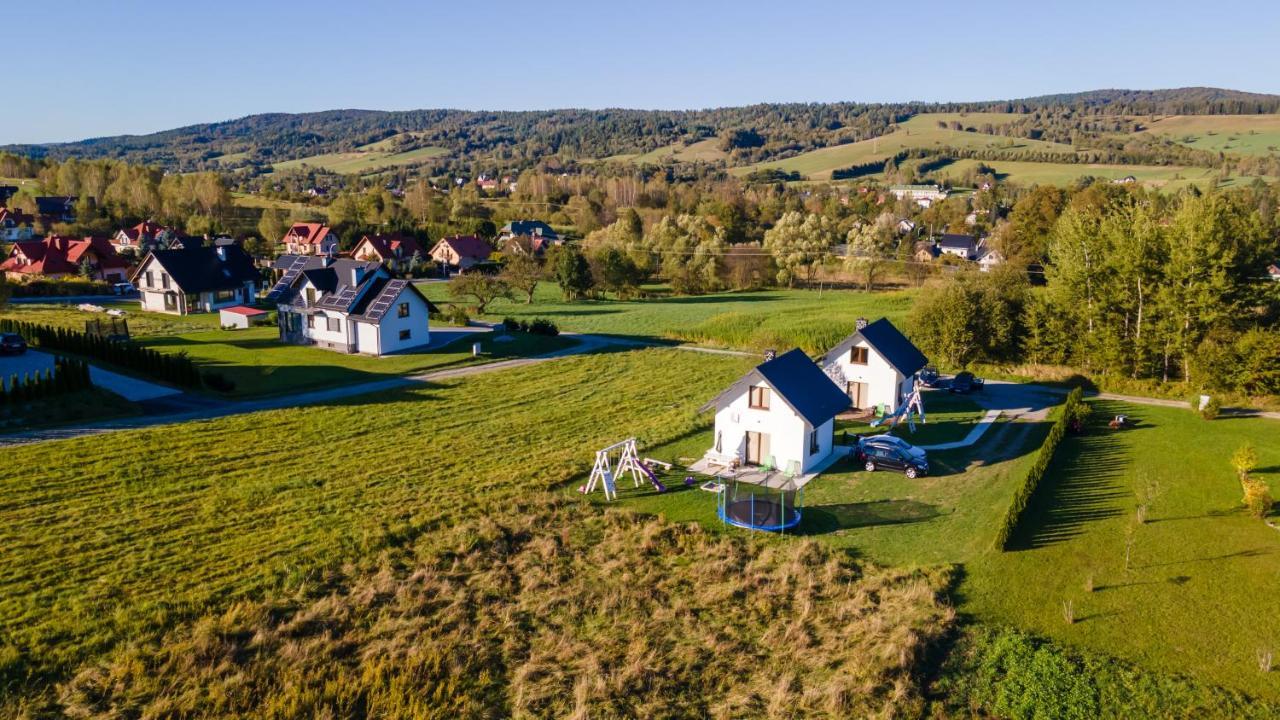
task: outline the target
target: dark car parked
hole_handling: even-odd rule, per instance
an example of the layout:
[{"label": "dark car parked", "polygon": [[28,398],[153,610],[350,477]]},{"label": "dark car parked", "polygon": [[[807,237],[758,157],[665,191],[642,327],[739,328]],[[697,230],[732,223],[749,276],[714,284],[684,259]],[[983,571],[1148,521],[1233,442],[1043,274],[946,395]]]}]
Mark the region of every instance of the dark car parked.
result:
[{"label": "dark car parked", "polygon": [[924,387],[933,388],[938,386],[940,381],[940,374],[934,365],[926,365],[919,373],[919,381]]},{"label": "dark car parked", "polygon": [[23,354],[27,349],[27,344],[24,338],[20,335],[16,333],[0,333],[0,354]]},{"label": "dark car parked", "polygon": [[885,434],[860,438],[855,457],[869,473],[880,469],[897,470],[902,471],[909,478],[914,478],[928,474],[929,467],[926,452],[895,436]]},{"label": "dark car parked", "polygon": [[949,390],[954,393],[965,394],[983,389],[984,382],[981,378],[976,378],[972,373],[965,371],[959,373],[952,378],[949,386]]}]

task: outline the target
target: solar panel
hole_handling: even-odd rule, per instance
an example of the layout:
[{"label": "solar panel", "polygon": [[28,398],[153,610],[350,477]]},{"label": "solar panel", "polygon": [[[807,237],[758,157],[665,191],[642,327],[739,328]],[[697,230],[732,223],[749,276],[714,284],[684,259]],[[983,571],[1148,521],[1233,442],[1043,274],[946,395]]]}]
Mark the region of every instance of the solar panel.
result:
[{"label": "solar panel", "polygon": [[387,312],[397,296],[407,286],[408,281],[401,279],[389,281],[365,312],[365,316],[373,320],[380,320]]},{"label": "solar panel", "polygon": [[279,299],[281,295],[289,289],[308,264],[309,258],[302,256],[298,256],[292,263],[278,282],[272,288],[268,293],[266,297],[266,301],[273,302]]},{"label": "solar panel", "polygon": [[340,293],[330,294],[317,303],[317,306],[325,309],[344,310],[354,301],[358,288],[350,286],[344,286]]}]

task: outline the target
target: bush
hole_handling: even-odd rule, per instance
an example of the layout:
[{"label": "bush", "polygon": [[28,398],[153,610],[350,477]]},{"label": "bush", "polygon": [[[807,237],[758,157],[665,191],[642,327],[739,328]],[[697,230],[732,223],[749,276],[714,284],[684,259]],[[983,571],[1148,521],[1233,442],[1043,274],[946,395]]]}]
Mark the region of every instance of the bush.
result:
[{"label": "bush", "polygon": [[1200,408],[1198,399],[1197,397],[1196,406],[1201,417],[1206,420],[1214,420],[1219,416],[1221,409],[1221,404],[1217,397],[1211,397],[1202,409]]},{"label": "bush", "polygon": [[470,321],[470,316],[466,307],[458,304],[450,304],[443,313],[444,320],[452,325],[466,326]]},{"label": "bush", "polygon": [[505,317],[502,322],[505,329],[509,332],[519,332],[523,330],[522,322],[510,317]]},{"label": "bush", "polygon": [[92,388],[92,383],[88,364],[84,361],[70,358],[55,357],[53,370],[47,369],[33,376],[27,375],[20,377],[15,374],[6,382],[0,380],[0,405],[17,405],[32,401]]},{"label": "bush", "polygon": [[531,334],[550,336],[557,336],[559,333],[558,327],[552,322],[548,320],[539,318],[532,321],[529,325],[527,331]]},{"label": "bush", "polygon": [[1009,542],[1021,518],[1045,473],[1063,436],[1074,418],[1087,417],[1077,406],[1084,404],[1082,388],[1075,388],[1068,394],[1066,402],[1057,409],[1057,417],[1044,443],[1038,451],[1035,459],[1017,490],[1012,501],[1003,518],[994,543],[995,548],[1002,551],[1007,550]]},{"label": "bush", "polygon": [[1243,501],[1252,516],[1261,519],[1267,516],[1274,504],[1267,482],[1254,478],[1245,478],[1242,482],[1244,493]]},{"label": "bush", "polygon": [[207,371],[203,373],[203,381],[206,386],[218,392],[229,393],[234,391],[236,387],[235,383],[227,378],[221,373]]},{"label": "bush", "polygon": [[118,341],[58,327],[0,318],[0,332],[17,332],[35,347],[47,350],[55,350],[84,356],[136,372],[142,375],[183,387],[199,387],[200,377],[194,362],[184,353],[171,354],[159,352],[128,341]]},{"label": "bush", "polygon": [[112,294],[111,285],[107,282],[80,280],[33,280],[28,282],[12,285],[12,296],[17,297],[61,297],[83,295],[101,295]]}]

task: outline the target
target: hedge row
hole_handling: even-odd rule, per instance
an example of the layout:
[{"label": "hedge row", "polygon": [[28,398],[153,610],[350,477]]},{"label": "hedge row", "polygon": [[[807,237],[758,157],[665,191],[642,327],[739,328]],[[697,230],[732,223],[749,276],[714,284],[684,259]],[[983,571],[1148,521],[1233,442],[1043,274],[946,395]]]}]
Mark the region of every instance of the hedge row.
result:
[{"label": "hedge row", "polygon": [[510,317],[506,317],[503,321],[504,328],[510,332],[521,332],[539,335],[552,336],[557,336],[559,333],[558,327],[552,321],[540,318],[537,318],[531,321],[519,321]]},{"label": "hedge row", "polygon": [[14,405],[44,398],[68,393],[92,387],[88,363],[84,361],[64,358],[55,358],[54,368],[45,370],[36,374],[12,375],[7,382],[0,379],[0,405]]},{"label": "hedge row", "polygon": [[1070,392],[1065,403],[1058,408],[1057,417],[1045,441],[1039,449],[1034,462],[1028,470],[1009,507],[1006,512],[995,539],[994,547],[1002,551],[1006,550],[1009,542],[1021,518],[1052,460],[1057,447],[1066,432],[1070,419],[1075,416],[1075,407],[1083,402],[1083,390],[1078,387]]},{"label": "hedge row", "polygon": [[101,281],[79,280],[33,280],[11,285],[13,297],[49,297],[112,294],[111,284]]},{"label": "hedge row", "polygon": [[0,331],[20,333],[30,344],[43,349],[58,350],[100,360],[161,381],[184,387],[199,387],[201,383],[200,374],[192,360],[184,353],[172,354],[159,352],[128,341],[114,341],[80,332],[48,325],[17,321],[12,319],[1,319]]}]

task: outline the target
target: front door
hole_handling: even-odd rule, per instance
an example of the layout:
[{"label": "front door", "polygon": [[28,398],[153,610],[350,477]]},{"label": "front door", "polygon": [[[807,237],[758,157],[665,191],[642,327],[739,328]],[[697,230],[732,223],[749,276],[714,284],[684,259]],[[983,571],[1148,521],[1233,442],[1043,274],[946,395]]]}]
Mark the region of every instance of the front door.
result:
[{"label": "front door", "polygon": [[747,452],[746,463],[753,465],[759,465],[768,459],[770,450],[769,434],[747,431]]},{"label": "front door", "polygon": [[847,393],[850,398],[855,409],[864,409],[867,407],[868,385],[864,382],[847,382]]}]

